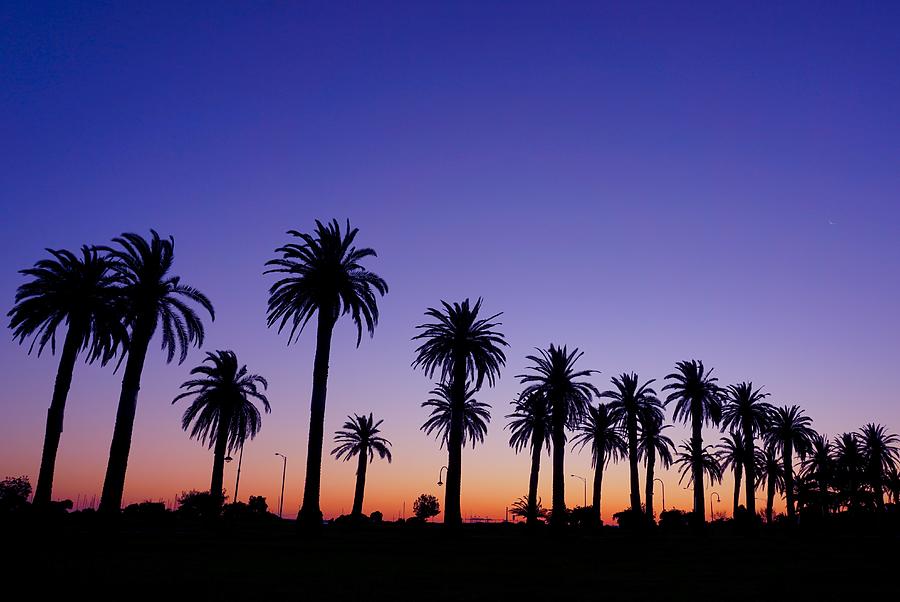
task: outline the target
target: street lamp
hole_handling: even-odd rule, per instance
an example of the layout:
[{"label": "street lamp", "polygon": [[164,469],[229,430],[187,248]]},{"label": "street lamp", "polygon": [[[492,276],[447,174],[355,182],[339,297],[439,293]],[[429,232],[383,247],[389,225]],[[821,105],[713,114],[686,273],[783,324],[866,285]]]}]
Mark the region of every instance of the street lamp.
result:
[{"label": "street lamp", "polygon": [[444,484],[442,481],[442,476],[441,476],[445,470],[447,471],[449,470],[447,466],[442,466],[440,470],[439,471],[439,479],[437,483],[438,486],[442,486]]},{"label": "street lamp", "polygon": [[236,482],[234,496],[234,502],[238,502],[238,492],[239,482],[241,470],[243,450],[243,445],[244,443],[242,439],[241,444],[239,458],[237,469]]},{"label": "street lamp", "polygon": [[661,484],[662,488],[662,508],[664,512],[666,510],[665,495],[665,489],[664,482],[659,478],[654,478],[655,483],[657,481]]},{"label": "street lamp", "polygon": [[584,495],[583,507],[587,507],[586,500],[586,479],[583,477],[578,475],[572,474],[569,476],[576,478],[577,478],[583,481]]},{"label": "street lamp", "polygon": [[713,490],[710,494],[710,520],[712,521],[714,517],[713,504],[712,498],[714,494],[717,502],[722,502],[718,493],[714,491]]},{"label": "street lamp", "polygon": [[279,517],[282,518],[283,508],[283,504],[284,490],[286,470],[287,456],[284,455],[278,452],[275,452],[275,455],[283,458],[283,476],[282,481],[281,494],[279,508]]}]

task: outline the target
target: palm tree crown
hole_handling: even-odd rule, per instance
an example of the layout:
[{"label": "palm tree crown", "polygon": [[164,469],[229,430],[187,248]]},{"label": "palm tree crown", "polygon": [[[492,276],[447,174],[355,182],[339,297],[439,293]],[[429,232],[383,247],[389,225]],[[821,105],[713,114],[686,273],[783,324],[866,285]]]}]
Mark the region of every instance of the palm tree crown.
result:
[{"label": "palm tree crown", "polygon": [[[445,383],[440,383],[430,393],[433,397],[422,403],[422,407],[432,407],[428,420],[420,428],[429,436],[435,431],[442,447],[449,444],[453,405],[451,391],[451,387]],[[467,386],[465,392],[464,406],[462,414],[463,429],[461,446],[465,446],[467,441],[471,442],[473,449],[476,442],[483,443],[487,430],[487,424],[490,420],[489,404],[479,402],[473,397],[477,389]]]},{"label": "palm tree crown", "polygon": [[673,419],[684,422],[697,421],[703,424],[718,425],[721,419],[722,411],[722,390],[717,384],[718,378],[711,376],[713,370],[706,371],[702,361],[693,360],[677,362],[678,371],[665,376],[666,380],[673,380],[662,389],[672,391],[666,399],[666,403],[676,401]]},{"label": "palm tree crown", "polygon": [[798,405],[778,407],[772,414],[765,437],[768,444],[783,452],[789,448],[802,457],[811,449],[811,445],[816,433],[811,426],[812,420],[809,416],[805,416],[803,411]]},{"label": "palm tree crown", "polygon": [[663,468],[669,468],[673,461],[672,451],[675,449],[675,445],[671,438],[665,434],[665,430],[671,428],[673,425],[664,425],[661,415],[653,420],[644,420],[638,444],[638,451],[639,457],[646,458],[652,449],[654,456],[660,460]]},{"label": "palm tree crown", "polygon": [[336,431],[334,439],[338,445],[331,452],[337,459],[347,461],[360,454],[367,457],[369,462],[373,461],[376,452],[381,459],[387,459],[388,463],[392,461],[391,442],[380,435],[381,431],[378,427],[382,424],[383,420],[375,422],[371,413],[367,416],[347,416],[348,420],[343,425],[342,430]]},{"label": "palm tree crown", "polygon": [[627,452],[627,447],[625,435],[622,425],[622,409],[614,407],[612,403],[606,404],[601,403],[596,406],[589,406],[588,410],[583,419],[576,428],[572,444],[580,448],[590,446],[592,457],[591,467],[596,467],[598,461],[602,461],[605,467],[610,462],[626,456]]},{"label": "palm tree crown", "polygon": [[724,391],[725,397],[721,414],[723,427],[729,429],[736,430],[743,435],[757,435],[765,431],[770,417],[775,408],[763,400],[771,394],[762,392],[762,387],[754,389],[753,383],[742,382],[735,385],[731,385]]},{"label": "palm tree crown", "polygon": [[687,476],[688,478],[688,485],[692,485],[694,477],[693,468],[695,464],[695,457],[700,459],[700,465],[702,468],[702,473],[713,482],[721,482],[723,475],[721,466],[712,451],[712,446],[706,446],[701,449],[699,453],[694,450],[692,441],[684,441],[677,448],[683,451],[677,453],[673,464],[679,467],[680,478],[678,483],[682,483]]},{"label": "palm tree crown", "polygon": [[585,413],[593,396],[600,396],[599,390],[591,383],[581,380],[598,372],[594,370],[575,370],[575,364],[584,353],[575,348],[569,353],[566,346],[556,346],[551,344],[547,350],[538,349],[539,355],[530,355],[525,358],[533,363],[526,368],[532,373],[517,375],[521,383],[526,385],[521,395],[525,396],[535,394],[543,395],[548,401],[553,423],[559,422],[567,428],[575,428]]},{"label": "palm tree crown", "polygon": [[[517,453],[529,445],[536,445],[549,449],[551,440],[549,406],[545,397],[539,393],[520,397],[513,402],[514,411],[505,417],[511,421],[505,427],[510,430],[509,444]],[[536,441],[535,437],[540,437],[541,441]]]}]

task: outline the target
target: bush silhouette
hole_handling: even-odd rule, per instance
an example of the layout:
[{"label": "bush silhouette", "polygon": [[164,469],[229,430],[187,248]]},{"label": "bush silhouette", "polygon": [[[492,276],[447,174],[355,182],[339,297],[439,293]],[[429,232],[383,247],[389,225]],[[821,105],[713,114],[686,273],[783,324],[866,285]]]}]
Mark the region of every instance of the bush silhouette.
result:
[{"label": "bush silhouette", "polygon": [[430,518],[436,516],[440,513],[440,504],[435,496],[428,494],[421,494],[415,501],[413,505],[413,511],[416,517],[423,521],[427,521]]}]

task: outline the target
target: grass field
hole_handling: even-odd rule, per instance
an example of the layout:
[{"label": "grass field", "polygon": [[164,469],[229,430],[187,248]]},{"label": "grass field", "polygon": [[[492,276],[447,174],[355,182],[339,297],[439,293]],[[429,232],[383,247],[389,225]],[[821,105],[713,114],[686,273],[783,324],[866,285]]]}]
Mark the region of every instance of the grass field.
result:
[{"label": "grass field", "polygon": [[100,530],[66,526],[41,533],[6,529],[3,565],[7,583],[27,584],[31,599],[42,599],[51,590],[73,600],[85,594],[99,599],[330,600],[616,600],[621,599],[696,600],[897,599],[897,536],[811,536],[800,533],[760,533],[751,537],[712,533],[705,535],[652,533],[641,535],[606,529],[598,533],[532,533],[514,525],[472,525],[453,535],[436,525],[414,528],[389,525],[361,530],[325,527],[319,537],[300,536],[290,522],[251,526],[130,528],[126,526]]}]

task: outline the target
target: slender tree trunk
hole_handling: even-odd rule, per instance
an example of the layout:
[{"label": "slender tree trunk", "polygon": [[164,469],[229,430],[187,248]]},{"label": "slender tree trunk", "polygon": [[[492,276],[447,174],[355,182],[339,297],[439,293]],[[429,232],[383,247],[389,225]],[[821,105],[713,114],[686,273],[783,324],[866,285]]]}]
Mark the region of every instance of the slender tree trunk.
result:
[{"label": "slender tree trunk", "polygon": [[532,451],[531,468],[529,480],[527,522],[528,525],[534,525],[538,523],[537,510],[537,493],[539,482],[539,476],[541,457],[544,441],[544,430],[537,426],[532,434]]},{"label": "slender tree trunk", "polygon": [[453,526],[462,525],[461,504],[461,467],[463,436],[466,378],[466,366],[464,358],[455,358],[451,384],[451,421],[448,439],[448,452],[447,477],[445,500],[444,523]]},{"label": "slender tree trunk", "polygon": [[771,525],[773,516],[773,505],[775,493],[775,477],[770,475],[768,478],[767,491],[766,516],[766,523]]},{"label": "slender tree trunk", "polygon": [[565,526],[566,518],[565,489],[565,447],[566,441],[564,417],[560,404],[556,402],[552,417],[552,432],[551,436],[553,448],[552,477],[552,499],[551,524],[557,527]]},{"label": "slender tree trunk", "polygon": [[641,502],[639,488],[639,483],[637,429],[637,418],[634,412],[629,412],[627,421],[630,476],[630,502],[632,512],[636,515],[641,514]]},{"label": "slender tree trunk", "polygon": [[756,486],[755,463],[755,444],[751,425],[745,424],[743,427],[746,452],[748,461],[744,463],[744,468],[746,479],[745,487],[746,491],[745,497],[746,501],[745,505],[751,518],[755,519],[756,515],[755,496]]},{"label": "slender tree trunk", "polygon": [[601,449],[596,462],[593,483],[593,511],[597,520],[599,525],[602,525],[601,497],[602,495],[602,482],[605,463],[605,451]]},{"label": "slender tree trunk", "polygon": [[127,468],[142,372],[148,347],[153,333],[153,316],[141,318],[133,333],[125,367],[108,462],[99,509],[102,513],[117,514],[121,507]]},{"label": "slender tree trunk", "polygon": [[646,506],[646,516],[650,521],[654,520],[654,489],[656,449],[651,445],[647,450],[647,468],[645,488]]},{"label": "slender tree trunk", "polygon": [[788,518],[792,520],[795,518],[794,493],[793,463],[792,460],[793,449],[791,441],[785,441],[783,449],[783,463],[784,471],[785,493]]},{"label": "slender tree trunk", "polygon": [[214,450],[214,458],[210,489],[210,495],[218,497],[224,502],[224,470],[225,458],[227,451],[228,431],[231,420],[231,416],[225,411],[220,417],[218,425]]},{"label": "slender tree trunk", "polygon": [[872,487],[875,499],[876,508],[879,512],[883,512],[885,508],[884,499],[881,467],[880,462],[873,462],[869,470],[871,477]]},{"label": "slender tree trunk", "polygon": [[352,512],[352,516],[357,517],[362,516],[362,510],[368,462],[368,456],[364,448],[358,455],[358,465],[356,475],[356,484]]},{"label": "slender tree trunk", "polygon": [[297,518],[298,526],[303,527],[320,528],[322,520],[322,514],[319,503],[321,484],[321,471],[328,372],[332,334],[335,323],[334,309],[328,307],[320,307],[318,311],[317,332],[317,342],[314,363],[306,469],[303,502]]},{"label": "slender tree trunk", "polygon": [[[734,477],[735,483],[734,483],[733,506],[733,513],[732,518],[737,517],[740,498],[740,492],[743,468],[742,466],[737,466],[734,472]],[[748,486],[748,492],[750,489]]]},{"label": "slender tree trunk", "polygon": [[704,485],[702,461],[702,413],[696,410],[692,412],[692,442],[693,450],[692,469],[694,501],[694,512],[696,524],[701,524],[705,523],[705,506]]},{"label": "slender tree trunk", "polygon": [[56,460],[61,434],[63,430],[64,411],[67,397],[71,384],[74,367],[78,355],[81,330],[73,321],[69,326],[61,354],[50,406],[48,410],[44,442],[39,475],[33,500],[35,506],[45,506],[51,501],[52,489]]}]

